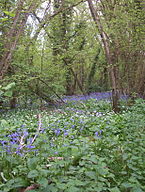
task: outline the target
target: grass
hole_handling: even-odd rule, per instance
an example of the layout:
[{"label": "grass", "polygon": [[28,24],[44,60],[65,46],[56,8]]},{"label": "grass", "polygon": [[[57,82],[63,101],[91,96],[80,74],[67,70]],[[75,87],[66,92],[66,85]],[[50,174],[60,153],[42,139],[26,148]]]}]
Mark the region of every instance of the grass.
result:
[{"label": "grass", "polygon": [[137,192],[141,192],[145,191],[145,170],[144,172],[145,163],[144,159],[145,153],[145,138],[144,134],[145,122],[144,118],[145,112],[145,107],[144,100],[138,99],[133,106],[129,108],[122,104],[122,112],[118,114],[112,113],[110,101],[99,100],[99,101],[94,98],[90,98],[87,100],[77,99],[77,102],[72,99],[65,105],[58,109],[48,110],[43,111],[22,109],[5,112],[1,113],[0,122],[0,192],[12,192],[19,191],[37,183],[37,190],[35,186],[33,191],[47,192]]}]

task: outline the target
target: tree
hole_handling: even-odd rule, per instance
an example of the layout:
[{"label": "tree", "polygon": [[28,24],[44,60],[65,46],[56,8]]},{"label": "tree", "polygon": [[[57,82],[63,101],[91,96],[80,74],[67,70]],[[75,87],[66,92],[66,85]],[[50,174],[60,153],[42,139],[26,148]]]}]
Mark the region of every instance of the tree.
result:
[{"label": "tree", "polygon": [[16,10],[15,15],[13,18],[13,21],[11,25],[10,30],[6,33],[4,43],[4,50],[3,55],[0,62],[0,79],[3,79],[4,75],[6,74],[11,62],[12,56],[18,42],[21,35],[22,34],[27,21],[29,14],[36,9],[37,5],[37,2],[32,1],[32,2],[28,4],[28,8],[24,11],[24,3],[26,3],[26,1],[25,0],[21,0],[17,2],[17,6]]},{"label": "tree", "polygon": [[102,24],[101,23],[100,15],[99,14],[97,10],[96,12],[92,1],[93,0],[88,0],[89,8],[91,12],[93,19],[95,22],[98,28],[101,39],[101,42],[104,49],[107,61],[110,67],[110,74],[112,85],[112,93],[113,105],[113,109],[115,112],[119,112],[119,108],[118,104],[119,98],[118,83],[117,78],[117,69],[115,65],[114,67],[114,62],[109,42],[108,36],[105,32]]},{"label": "tree", "polygon": [[[122,90],[129,94],[133,92],[140,94],[143,90],[143,82],[144,66],[143,56],[144,54],[142,50],[144,50],[143,35],[144,33],[142,29],[143,25],[141,25],[142,21],[141,16],[143,16],[142,10],[138,12],[138,8],[136,6],[136,1],[135,3],[131,1],[126,2],[122,1],[103,1],[95,2],[91,0],[88,0],[88,2],[92,17],[96,24],[99,32],[98,38],[101,42],[102,47],[104,50],[109,69],[111,84],[112,82],[112,90],[113,108],[115,112],[119,112],[119,96]],[[135,85],[139,85],[139,81],[141,85],[139,89]],[[141,73],[141,79],[137,74]],[[124,12],[124,14],[121,13]]]}]

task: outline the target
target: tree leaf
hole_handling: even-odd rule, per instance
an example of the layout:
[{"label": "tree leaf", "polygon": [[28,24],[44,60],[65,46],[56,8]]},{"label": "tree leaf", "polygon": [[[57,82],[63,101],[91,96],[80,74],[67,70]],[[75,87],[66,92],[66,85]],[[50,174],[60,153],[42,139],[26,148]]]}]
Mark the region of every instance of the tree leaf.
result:
[{"label": "tree leaf", "polygon": [[5,14],[11,17],[14,17],[15,15],[16,14],[8,11],[3,11]]},{"label": "tree leaf", "polygon": [[12,97],[13,92],[11,91],[6,91],[4,94],[4,96],[8,97]]},{"label": "tree leaf", "polygon": [[13,82],[9,84],[5,87],[3,87],[4,90],[8,90],[12,88],[16,85],[15,82]]}]

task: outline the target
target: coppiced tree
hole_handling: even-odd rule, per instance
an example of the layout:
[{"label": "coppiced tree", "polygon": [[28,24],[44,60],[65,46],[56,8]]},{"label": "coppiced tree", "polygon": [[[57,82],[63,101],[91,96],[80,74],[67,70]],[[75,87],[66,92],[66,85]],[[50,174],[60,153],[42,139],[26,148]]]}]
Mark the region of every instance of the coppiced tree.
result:
[{"label": "coppiced tree", "polygon": [[[141,17],[143,16],[143,9],[138,10],[138,6],[136,5],[136,1],[134,2],[130,1],[126,2],[122,1],[101,1],[97,2],[92,0],[88,0],[89,7],[92,17],[96,24],[98,29],[98,38],[100,41],[105,54],[108,65],[112,87],[113,108],[115,112],[119,112],[119,96],[122,90],[128,94],[135,92],[139,94],[143,92],[144,60],[144,39],[143,37],[144,33],[143,29],[144,24]],[[141,84],[137,89],[137,85]],[[141,74],[140,78],[138,74]]]}]

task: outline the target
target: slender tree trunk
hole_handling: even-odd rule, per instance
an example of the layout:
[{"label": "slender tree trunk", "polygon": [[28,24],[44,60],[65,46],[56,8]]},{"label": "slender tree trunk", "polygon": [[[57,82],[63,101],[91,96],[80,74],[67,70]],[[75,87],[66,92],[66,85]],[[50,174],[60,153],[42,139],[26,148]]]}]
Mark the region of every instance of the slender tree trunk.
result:
[{"label": "slender tree trunk", "polygon": [[104,31],[103,27],[101,23],[99,13],[98,15],[97,9],[96,11],[92,2],[92,0],[87,0],[88,2],[89,7],[92,17],[98,28],[101,38],[102,45],[104,49],[107,61],[110,67],[109,71],[112,85],[112,98],[113,102],[112,105],[113,105],[112,107],[115,112],[119,112],[119,94],[117,82],[116,71],[116,67],[114,66],[113,57],[112,59],[112,54],[109,43],[108,38],[108,37]]},{"label": "slender tree trunk", "polygon": [[70,70],[70,67],[68,66],[66,66],[66,76],[65,74],[66,78],[65,76],[66,80],[66,95],[73,95],[73,91],[72,82],[72,74]]},{"label": "slender tree trunk", "polygon": [[[142,57],[140,63],[138,63],[138,67],[136,73],[135,82],[134,89],[138,95],[143,97],[144,99],[145,97],[145,61],[143,59]],[[141,55],[140,56],[141,58]]]},{"label": "slender tree trunk", "polygon": [[81,83],[78,78],[77,75],[71,67],[70,69],[72,74],[77,83],[78,86],[83,95],[85,95],[85,93]]},{"label": "slender tree trunk", "polygon": [[10,108],[12,109],[16,108],[17,98],[14,94],[11,100],[10,98]]},{"label": "slender tree trunk", "polygon": [[85,74],[84,70],[85,72],[84,67],[84,63],[82,63],[81,66],[80,71],[81,69],[81,85],[84,90],[85,75]]},{"label": "slender tree trunk", "polygon": [[88,82],[87,88],[87,92],[90,93],[91,92],[92,82],[93,79],[96,71],[96,67],[100,52],[100,48],[99,48],[97,53],[94,59],[94,61],[91,67],[90,73],[89,73],[88,77],[88,81],[87,84]]}]

